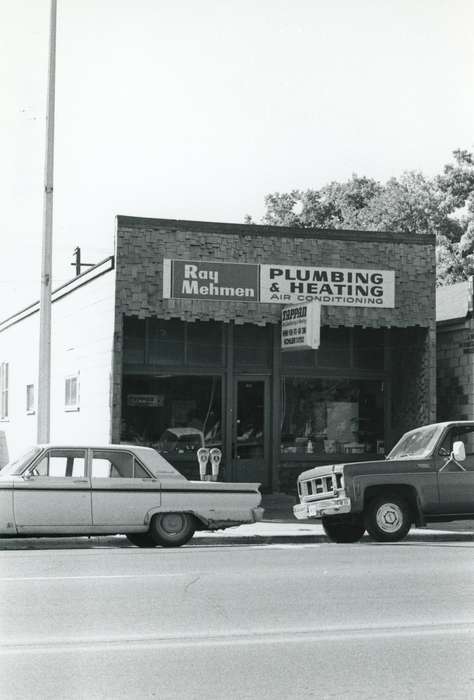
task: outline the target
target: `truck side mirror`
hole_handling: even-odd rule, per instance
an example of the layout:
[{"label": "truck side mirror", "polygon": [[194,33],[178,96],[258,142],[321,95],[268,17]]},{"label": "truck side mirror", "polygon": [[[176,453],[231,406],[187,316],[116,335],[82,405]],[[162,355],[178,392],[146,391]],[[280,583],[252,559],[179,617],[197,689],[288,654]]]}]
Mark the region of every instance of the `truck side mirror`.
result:
[{"label": "truck side mirror", "polygon": [[453,449],[451,454],[451,458],[456,461],[463,461],[466,459],[465,444],[461,441],[455,441],[453,444]]}]

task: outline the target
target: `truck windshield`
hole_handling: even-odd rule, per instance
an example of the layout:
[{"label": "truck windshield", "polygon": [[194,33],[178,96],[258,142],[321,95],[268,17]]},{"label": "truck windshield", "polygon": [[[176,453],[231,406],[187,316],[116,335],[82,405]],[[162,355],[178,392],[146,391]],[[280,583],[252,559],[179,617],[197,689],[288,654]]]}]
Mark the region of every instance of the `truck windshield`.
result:
[{"label": "truck windshield", "polygon": [[40,452],[40,448],[36,447],[32,447],[25,453],[13,461],[10,462],[3,467],[0,471],[0,476],[12,475],[16,475],[21,473],[28,462],[32,460],[34,456]]},{"label": "truck windshield", "polygon": [[389,460],[409,458],[421,458],[429,456],[434,447],[443,427],[439,426],[427,426],[405,433],[387,456]]}]

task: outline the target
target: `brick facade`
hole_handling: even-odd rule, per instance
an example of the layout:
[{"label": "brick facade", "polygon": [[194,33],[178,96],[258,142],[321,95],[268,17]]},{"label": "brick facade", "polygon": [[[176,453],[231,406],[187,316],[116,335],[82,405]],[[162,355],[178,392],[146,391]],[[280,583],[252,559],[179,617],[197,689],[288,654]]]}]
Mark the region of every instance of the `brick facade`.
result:
[{"label": "brick facade", "polygon": [[471,420],[474,415],[474,319],[469,318],[462,324],[457,323],[454,327],[444,326],[439,326],[437,340],[437,392],[439,397],[438,410],[438,420]]},{"label": "brick facade", "polygon": [[435,321],[434,281],[435,277],[434,237],[428,236],[363,232],[289,229],[278,227],[132,218],[119,216],[118,221],[116,247],[117,281],[117,307],[120,313],[140,317],[180,318],[187,321],[212,319],[227,322],[232,319],[237,323],[279,323],[281,311],[281,304],[244,303],[231,301],[162,299],[163,258],[302,265],[335,266],[390,269],[395,271],[396,305],[394,309],[379,308],[323,306],[321,324],[329,326],[399,327],[417,326],[428,327]]}]

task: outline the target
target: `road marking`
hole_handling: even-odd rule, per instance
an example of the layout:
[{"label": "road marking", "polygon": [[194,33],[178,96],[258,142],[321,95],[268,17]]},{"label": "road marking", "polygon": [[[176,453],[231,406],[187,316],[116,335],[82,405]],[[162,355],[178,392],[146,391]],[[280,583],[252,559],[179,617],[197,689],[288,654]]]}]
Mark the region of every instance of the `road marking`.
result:
[{"label": "road marking", "polygon": [[142,573],[137,573],[133,574],[104,574],[65,576],[42,576],[20,577],[1,577],[0,582],[47,581],[85,580],[104,579],[150,578],[171,577],[189,577],[190,574],[186,573],[152,573],[148,574]]},{"label": "road marking", "polygon": [[170,635],[158,636],[146,635],[109,638],[103,637],[93,637],[80,639],[63,637],[48,639],[49,638],[16,642],[11,639],[4,643],[0,641],[0,656],[22,653],[64,653],[82,651],[95,651],[103,648],[130,651],[131,647],[143,648],[162,647],[183,647],[197,645],[211,646],[281,644],[338,641],[344,642],[359,639],[421,637],[467,635],[474,635],[474,621],[469,622],[460,621],[452,623],[443,623],[431,625],[424,624],[395,627],[369,626],[360,628],[342,627],[311,629],[270,630],[266,631],[245,630],[240,632],[207,634],[199,633],[184,636]]}]

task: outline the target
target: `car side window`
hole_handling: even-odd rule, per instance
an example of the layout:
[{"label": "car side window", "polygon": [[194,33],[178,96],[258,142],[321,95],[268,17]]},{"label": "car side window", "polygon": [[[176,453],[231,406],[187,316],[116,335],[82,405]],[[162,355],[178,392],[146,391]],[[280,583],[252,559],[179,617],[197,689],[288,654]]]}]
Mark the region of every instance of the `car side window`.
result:
[{"label": "car side window", "polygon": [[94,450],[92,457],[92,478],[149,478],[147,472],[140,466],[135,458],[131,453],[116,451]]},{"label": "car side window", "polygon": [[68,449],[62,450],[56,449],[48,451],[36,466],[31,470],[32,476],[42,476],[54,478],[63,478],[68,477],[81,478],[85,476],[85,450],[72,450]]}]

